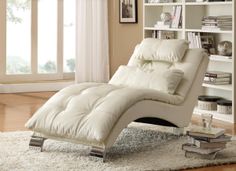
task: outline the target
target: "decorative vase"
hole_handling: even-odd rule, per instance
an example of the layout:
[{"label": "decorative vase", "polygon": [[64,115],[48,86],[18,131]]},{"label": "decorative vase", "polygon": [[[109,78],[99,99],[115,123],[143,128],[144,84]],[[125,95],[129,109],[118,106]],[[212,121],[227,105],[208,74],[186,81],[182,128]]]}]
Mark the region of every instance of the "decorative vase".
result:
[{"label": "decorative vase", "polygon": [[232,43],[229,41],[223,41],[219,43],[218,46],[218,51],[219,55],[227,56],[231,56],[232,54]]},{"label": "decorative vase", "polygon": [[172,16],[171,15],[169,12],[164,12],[162,13],[161,13],[160,17],[163,22],[166,22],[171,21]]}]

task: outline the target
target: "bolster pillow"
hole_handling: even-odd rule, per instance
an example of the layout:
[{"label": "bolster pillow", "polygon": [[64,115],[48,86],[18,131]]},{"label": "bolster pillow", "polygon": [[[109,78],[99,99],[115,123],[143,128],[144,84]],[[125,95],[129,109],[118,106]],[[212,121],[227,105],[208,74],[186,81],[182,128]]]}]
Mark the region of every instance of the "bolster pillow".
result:
[{"label": "bolster pillow", "polygon": [[133,66],[120,66],[112,78],[109,82],[109,84],[117,85],[122,86],[127,86],[135,88],[154,89],[165,93],[174,94],[176,89],[184,75],[183,71],[182,71],[178,69],[169,69],[164,71],[146,70],[142,70],[141,68]]}]

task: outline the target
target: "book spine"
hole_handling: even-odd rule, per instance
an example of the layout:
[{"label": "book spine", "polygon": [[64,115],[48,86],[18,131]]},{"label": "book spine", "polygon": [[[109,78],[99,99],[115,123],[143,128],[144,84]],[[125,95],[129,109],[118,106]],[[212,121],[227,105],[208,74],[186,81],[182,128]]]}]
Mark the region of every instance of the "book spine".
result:
[{"label": "book spine", "polygon": [[205,73],[205,76],[208,77],[219,78],[226,77],[230,77],[230,74],[217,74],[209,73]]},{"label": "book spine", "polygon": [[218,152],[216,152],[209,154],[201,154],[194,152],[185,151],[185,157],[190,158],[195,158],[206,159],[211,160],[215,159]]},{"label": "book spine", "polygon": [[182,7],[181,6],[177,6],[175,10],[175,13],[174,22],[172,26],[174,28],[178,28],[180,21],[181,11]]},{"label": "book spine", "polygon": [[171,13],[172,17],[172,20],[171,27],[174,28],[176,20],[176,6],[173,6],[172,11],[172,15]]},{"label": "book spine", "polygon": [[229,81],[225,82],[213,82],[209,81],[205,81],[203,82],[207,84],[218,85],[227,85],[231,83]]},{"label": "book spine", "polygon": [[204,77],[204,81],[215,82],[230,82],[230,78],[223,78],[225,77],[221,78],[216,78],[208,77]]},{"label": "book spine", "polygon": [[199,44],[199,48],[202,48],[201,35],[198,31],[198,38]]},{"label": "book spine", "polygon": [[188,38],[189,43],[190,41],[189,48],[193,48],[193,43],[191,39],[191,35],[190,34],[192,33],[188,32],[187,34]]}]

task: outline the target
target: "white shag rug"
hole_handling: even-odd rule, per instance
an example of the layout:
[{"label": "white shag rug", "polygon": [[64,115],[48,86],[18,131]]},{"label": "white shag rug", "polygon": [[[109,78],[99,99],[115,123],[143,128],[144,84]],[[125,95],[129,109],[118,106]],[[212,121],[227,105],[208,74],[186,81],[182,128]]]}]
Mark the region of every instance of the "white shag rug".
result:
[{"label": "white shag rug", "polygon": [[164,127],[154,126],[148,126],[132,124],[133,125],[124,130],[118,138],[114,146],[108,151],[107,158],[107,162],[103,164],[102,159],[89,156],[90,147],[66,142],[62,142],[51,140],[46,140],[44,146],[44,152],[39,152],[28,148],[28,145],[32,132],[27,131],[21,132],[12,132],[0,133],[0,170],[3,171],[54,171],[70,171],[74,170],[79,171],[114,171],[120,171],[129,170],[133,171],[146,170],[174,170],[224,164],[236,163],[236,142],[234,141],[228,143],[227,148],[218,154],[216,160],[207,160],[188,158],[184,158],[184,151],[181,150],[181,145],[187,141],[186,135],[179,137],[169,132],[169,130]]}]

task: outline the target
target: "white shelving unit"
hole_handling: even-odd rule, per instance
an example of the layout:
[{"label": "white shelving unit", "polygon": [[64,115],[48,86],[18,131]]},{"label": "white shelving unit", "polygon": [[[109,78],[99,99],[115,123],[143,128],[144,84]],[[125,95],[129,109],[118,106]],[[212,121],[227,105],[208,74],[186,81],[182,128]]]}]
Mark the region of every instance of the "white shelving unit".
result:
[{"label": "white shelving unit", "polygon": [[[148,3],[148,0],[143,0],[143,10],[144,8],[143,17],[144,22],[143,31],[143,38],[152,37],[152,31],[158,30],[173,31],[176,39],[187,39],[187,32],[193,32],[208,33],[213,34],[215,41],[216,46],[220,41],[227,40],[233,42],[233,50],[232,59],[214,59],[210,58],[210,62],[207,70],[216,70],[228,72],[232,72],[232,85],[217,85],[203,84],[202,93],[203,94],[219,96],[223,97],[227,99],[232,100],[233,110],[232,114],[229,115],[219,114],[215,111],[205,111],[197,109],[194,110],[194,114],[210,113],[214,115],[214,118],[232,123],[236,123],[236,108],[235,104],[236,92],[235,86],[236,76],[235,72],[236,70],[236,60],[234,56],[236,48],[235,47],[236,38],[235,31],[235,12],[236,6],[234,0],[230,1],[220,2],[186,2],[186,0],[175,0],[171,3]],[[233,19],[233,29],[229,31],[219,31],[201,30],[201,21],[204,16],[217,16],[220,15],[232,15]],[[162,12],[172,12],[173,6],[182,6],[182,24],[181,28],[177,28],[159,29],[154,27],[155,23],[161,20],[160,16]]]}]

